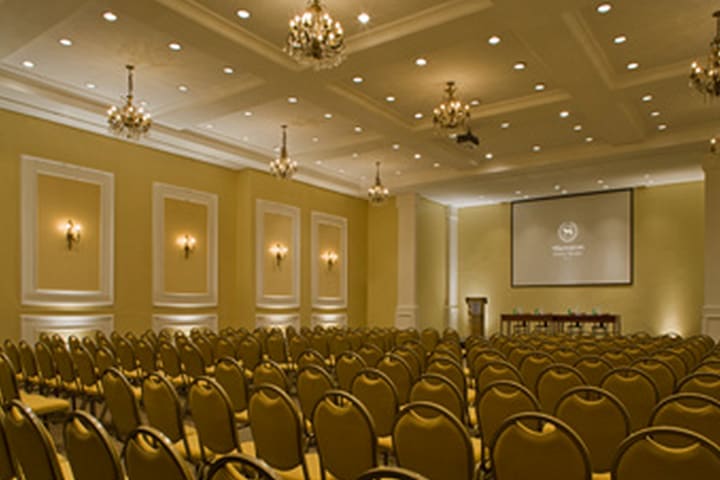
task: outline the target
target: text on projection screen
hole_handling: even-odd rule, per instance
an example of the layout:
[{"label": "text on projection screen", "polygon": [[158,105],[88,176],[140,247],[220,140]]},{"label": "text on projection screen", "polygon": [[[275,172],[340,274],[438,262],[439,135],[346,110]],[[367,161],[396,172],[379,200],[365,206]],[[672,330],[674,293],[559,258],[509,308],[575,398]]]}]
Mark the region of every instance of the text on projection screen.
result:
[{"label": "text on projection screen", "polygon": [[632,280],[632,192],[628,190],[514,203],[512,214],[513,286],[551,286],[605,284],[629,284]]}]

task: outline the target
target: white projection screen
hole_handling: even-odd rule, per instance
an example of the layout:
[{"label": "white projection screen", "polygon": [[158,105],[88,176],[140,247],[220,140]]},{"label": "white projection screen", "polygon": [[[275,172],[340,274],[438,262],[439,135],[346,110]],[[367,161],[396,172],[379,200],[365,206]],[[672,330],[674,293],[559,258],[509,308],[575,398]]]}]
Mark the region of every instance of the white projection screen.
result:
[{"label": "white projection screen", "polygon": [[528,286],[560,286],[632,284],[633,190],[619,190],[615,191],[537,200],[514,202],[512,206],[512,285],[517,287]]}]

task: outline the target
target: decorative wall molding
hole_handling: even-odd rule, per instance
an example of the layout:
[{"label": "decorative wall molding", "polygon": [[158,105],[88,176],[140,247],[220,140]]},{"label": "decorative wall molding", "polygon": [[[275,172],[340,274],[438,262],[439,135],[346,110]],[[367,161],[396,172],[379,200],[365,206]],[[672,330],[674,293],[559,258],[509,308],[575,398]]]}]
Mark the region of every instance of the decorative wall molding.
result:
[{"label": "decorative wall molding", "polygon": [[164,329],[179,330],[187,334],[194,328],[208,328],[216,332],[218,331],[218,316],[214,313],[206,313],[202,314],[154,314],[152,318],[152,331],[159,332]]},{"label": "decorative wall molding", "polygon": [[[300,259],[301,255],[300,234],[300,209],[292,206],[260,199],[256,199],[256,236],[255,240],[256,252],[256,306],[260,308],[275,309],[285,309],[300,308],[300,270],[301,266]],[[265,266],[265,257],[267,253],[267,243],[265,237],[265,214],[272,214],[289,217],[292,222],[292,238],[289,247],[291,253],[289,262],[285,261],[292,269],[292,285],[290,294],[282,295],[267,294],[264,290]]]},{"label": "decorative wall molding", "polygon": [[706,305],[703,309],[702,329],[702,333],[710,336],[717,341],[720,340],[720,305]]},{"label": "decorative wall molding", "polygon": [[311,316],[311,327],[313,328],[319,326],[327,328],[332,327],[346,327],[348,322],[348,318],[347,313],[313,313]]},{"label": "decorative wall molding", "polygon": [[[311,288],[312,308],[321,310],[332,309],[342,309],[347,307],[347,280],[348,272],[347,267],[348,263],[347,246],[347,220],[346,218],[315,211],[311,212],[311,257],[310,261],[311,269]],[[325,225],[338,228],[340,232],[339,260],[338,264],[333,267],[339,270],[340,280],[340,296],[322,296],[319,291],[319,277],[320,273],[318,270],[319,265],[318,258],[321,253],[319,243],[319,226]]]},{"label": "decorative wall molding", "polygon": [[21,338],[33,345],[41,332],[55,333],[59,334],[62,338],[67,339],[70,335],[83,336],[90,331],[100,330],[107,335],[111,333],[114,327],[114,318],[112,314],[89,315],[61,315],[30,314],[21,316]]},{"label": "decorative wall molding", "polygon": [[[161,183],[153,183],[153,190],[153,305],[158,306],[163,306],[183,308],[204,308],[217,306],[218,298],[218,196],[214,194]],[[167,291],[165,283],[164,261],[165,255],[164,239],[165,235],[165,212],[164,199],[171,199],[199,204],[207,208],[206,240],[207,244],[206,271],[206,288],[204,292],[191,293]]]},{"label": "decorative wall molding", "polygon": [[292,325],[296,330],[300,329],[300,313],[285,313],[281,314],[267,313],[256,313],[256,323],[255,321],[256,328],[279,328],[283,330]]},{"label": "decorative wall molding", "polygon": [[[113,304],[114,288],[114,174],[70,164],[23,155],[21,161],[21,296],[23,305],[76,307],[95,306],[107,306]],[[38,287],[38,221],[38,175],[51,176],[98,186],[100,190],[99,247],[98,269],[99,275],[97,291],[44,289]]]}]

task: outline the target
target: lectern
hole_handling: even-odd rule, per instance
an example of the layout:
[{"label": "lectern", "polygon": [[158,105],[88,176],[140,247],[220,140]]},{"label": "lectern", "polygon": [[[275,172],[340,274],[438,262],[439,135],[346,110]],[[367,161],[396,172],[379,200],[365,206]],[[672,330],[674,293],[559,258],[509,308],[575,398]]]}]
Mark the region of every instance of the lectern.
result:
[{"label": "lectern", "polygon": [[476,335],[485,336],[485,306],[488,302],[487,297],[466,297],[466,303],[468,307],[468,312],[470,331],[470,335]]}]

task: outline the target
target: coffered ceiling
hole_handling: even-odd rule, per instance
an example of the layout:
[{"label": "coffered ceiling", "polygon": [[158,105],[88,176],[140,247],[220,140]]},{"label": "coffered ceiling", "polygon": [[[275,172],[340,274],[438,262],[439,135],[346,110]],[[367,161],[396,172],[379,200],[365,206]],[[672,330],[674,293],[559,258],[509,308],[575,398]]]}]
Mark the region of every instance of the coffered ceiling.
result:
[{"label": "coffered ceiling", "polygon": [[[303,0],[0,0],[0,106],[106,135],[105,110],[125,95],[125,64],[136,65],[136,96],[153,115],[154,127],[142,144],[232,168],[266,169],[280,142],[280,125],[287,124],[289,153],[301,165],[298,180],[361,196],[374,178],[374,162],[381,161],[384,182],[395,192],[415,191],[446,204],[469,205],[608,188],[669,183],[702,179],[701,163],[709,137],[716,133],[720,105],[707,102],[686,85],[690,62],[705,59],[715,29],[709,0],[614,0],[608,13],[598,13],[599,1],[577,0],[325,0],[324,5],[346,29],[347,59],[338,68],[318,72],[299,66],[282,51],[289,18],[305,8]],[[472,129],[481,139],[477,150],[465,150],[433,131],[431,116],[448,80],[457,82],[459,98],[472,104]],[[364,11],[371,18],[365,25],[356,18]],[[113,12],[116,21],[105,20],[104,13]],[[249,19],[237,15],[241,9],[249,13]],[[527,68],[514,69],[519,61]]]}]

